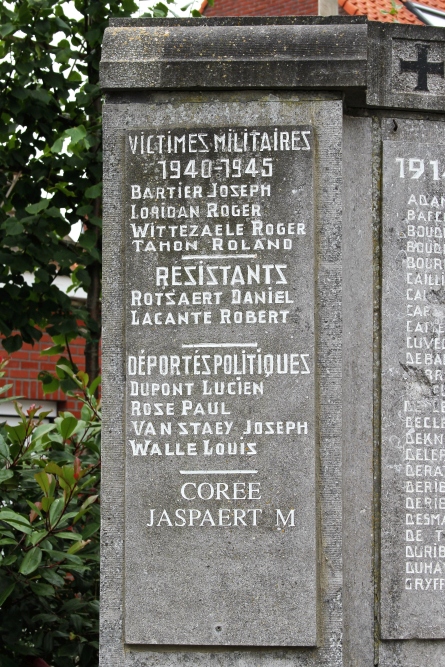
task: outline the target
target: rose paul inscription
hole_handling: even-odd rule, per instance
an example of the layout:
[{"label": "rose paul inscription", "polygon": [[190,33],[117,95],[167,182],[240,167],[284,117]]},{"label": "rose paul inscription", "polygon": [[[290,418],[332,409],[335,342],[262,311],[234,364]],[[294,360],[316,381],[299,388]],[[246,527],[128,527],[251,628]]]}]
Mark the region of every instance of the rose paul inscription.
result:
[{"label": "rose paul inscription", "polygon": [[383,282],[382,397],[382,629],[385,638],[443,638],[445,629],[445,377],[445,164],[443,147],[425,144],[384,142]]},{"label": "rose paul inscription", "polygon": [[310,125],[192,129],[144,129],[128,132],[125,138],[125,232],[127,392],[126,423],[126,642],[139,644],[316,645],[316,543],[314,329],[313,133]]}]

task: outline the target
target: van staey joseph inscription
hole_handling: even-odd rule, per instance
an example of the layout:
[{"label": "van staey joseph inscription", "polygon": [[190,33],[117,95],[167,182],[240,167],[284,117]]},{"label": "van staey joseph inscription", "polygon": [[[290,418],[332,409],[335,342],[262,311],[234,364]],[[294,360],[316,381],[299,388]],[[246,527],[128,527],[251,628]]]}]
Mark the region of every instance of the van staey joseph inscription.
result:
[{"label": "van staey joseph inscription", "polygon": [[315,646],[316,640],[315,427],[314,356],[313,136],[310,126],[128,130],[125,140],[127,408],[126,445],[126,545],[126,642],[135,643]]},{"label": "van staey joseph inscription", "polygon": [[365,21],[362,17],[237,17],[193,20],[113,20],[104,40],[101,79],[107,98],[104,108],[104,451],[102,523],[101,664],[105,667],[170,667],[177,665],[236,667],[445,667],[444,500],[444,255],[444,29]]}]

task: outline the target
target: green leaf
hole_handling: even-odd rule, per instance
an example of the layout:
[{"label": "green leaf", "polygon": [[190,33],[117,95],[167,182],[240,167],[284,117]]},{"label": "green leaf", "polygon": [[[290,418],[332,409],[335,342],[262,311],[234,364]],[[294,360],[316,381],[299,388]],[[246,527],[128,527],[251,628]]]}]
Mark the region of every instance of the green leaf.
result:
[{"label": "green leaf", "polygon": [[42,552],[40,548],[35,547],[26,553],[18,571],[25,576],[29,575],[36,570],[39,566],[41,562],[42,558]]},{"label": "green leaf", "polygon": [[51,152],[57,154],[61,153],[66,138],[63,134],[54,142],[50,149]]},{"label": "green leaf", "polygon": [[44,104],[49,104],[51,97],[49,93],[45,90],[41,88],[37,88],[39,89],[29,90],[30,97]]},{"label": "green leaf", "polygon": [[87,132],[84,126],[80,124],[80,126],[66,130],[65,135],[71,139],[70,146],[73,146],[86,137]]},{"label": "green leaf", "polygon": [[78,424],[78,420],[73,416],[69,416],[62,420],[58,429],[62,436],[65,441],[72,435],[76,428]]},{"label": "green leaf", "polygon": [[30,586],[31,590],[35,593],[35,595],[44,597],[53,596],[55,591],[52,585],[41,583],[31,583]]},{"label": "green leaf", "polygon": [[21,349],[23,343],[22,338],[19,334],[15,334],[6,338],[2,340],[2,344],[6,351],[11,354]]},{"label": "green leaf", "polygon": [[46,496],[48,496],[50,491],[50,481],[46,472],[42,471],[43,472],[36,473],[34,476],[35,480],[36,480]]},{"label": "green leaf", "polygon": [[42,517],[42,514],[41,509],[40,509],[31,501],[30,501],[27,499],[26,501],[29,507],[40,517]]},{"label": "green leaf", "polygon": [[68,549],[67,553],[70,554],[74,554],[81,550],[87,545],[89,541],[86,541],[83,540],[76,542]]},{"label": "green leaf", "polygon": [[9,509],[2,509],[0,512],[0,521],[3,521],[10,525],[14,528],[26,534],[32,534],[32,529],[31,524],[27,518]]},{"label": "green leaf", "polygon": [[41,371],[38,375],[38,380],[42,382],[42,388],[45,395],[49,393],[53,393],[59,389],[59,380],[51,375],[48,371]]},{"label": "green leaf", "polygon": [[81,74],[74,70],[72,71],[71,71],[68,77],[68,81],[79,82],[83,81],[82,80]]},{"label": "green leaf", "polygon": [[85,197],[89,198],[94,199],[101,196],[102,192],[102,185],[103,184],[99,183],[90,187],[85,190]]},{"label": "green leaf", "polygon": [[41,201],[34,204],[28,205],[25,209],[28,213],[33,214],[31,215],[37,214],[44,210],[48,208],[50,201],[49,199],[42,199]]},{"label": "green leaf", "polygon": [[46,581],[55,586],[59,587],[63,587],[65,582],[63,578],[52,569],[46,568],[42,568],[41,571],[42,576]]},{"label": "green leaf", "polygon": [[3,38],[12,33],[17,29],[12,23],[6,23],[1,26],[0,27],[0,36]]},{"label": "green leaf", "polygon": [[0,607],[3,605],[6,600],[11,594],[13,591],[15,587],[16,583],[15,582],[11,584],[0,593]]},{"label": "green leaf", "polygon": [[49,511],[49,514],[51,526],[55,526],[59,520],[62,515],[64,508],[64,502],[63,498],[57,498],[52,504]]},{"label": "green leaf", "polygon": [[42,424],[40,425],[34,429],[32,436],[33,440],[36,439],[40,439],[47,434],[55,429],[55,428],[54,424]]},{"label": "green leaf", "polygon": [[59,466],[54,462],[49,462],[45,467],[45,471],[46,473],[55,474],[63,478],[64,476],[62,468]]},{"label": "green leaf", "polygon": [[100,524],[101,523],[98,522],[94,523],[88,523],[86,527],[82,532],[83,539],[87,539],[96,533],[100,528]]},{"label": "green leaf", "polygon": [[13,471],[9,469],[1,469],[0,472],[0,484],[9,479],[13,477],[14,475]]},{"label": "green leaf", "polygon": [[62,539],[74,541],[78,541],[82,540],[82,535],[79,534],[71,531],[63,531],[65,532],[56,533],[57,537]]},{"label": "green leaf", "polygon": [[23,224],[15,218],[10,218],[2,223],[2,227],[5,231],[8,236],[16,236],[22,234],[24,230]]},{"label": "green leaf", "polygon": [[[55,550],[51,550],[51,554],[54,559],[57,559],[57,561],[61,561],[66,560],[72,563],[79,565],[83,565],[83,562],[81,558],[68,552],[62,552]],[[47,551],[47,548],[42,550]]]},{"label": "green leaf", "polygon": [[98,497],[97,495],[93,495],[88,498],[87,499],[82,505],[80,510],[75,517],[73,521],[73,525],[75,525],[80,518],[88,511],[88,507],[96,501]]},{"label": "green leaf", "polygon": [[43,498],[42,499],[42,507],[45,512],[48,512],[55,499],[53,496],[47,496]]},{"label": "green leaf", "polygon": [[[0,395],[7,392],[13,386],[12,382],[11,384],[7,384],[0,387]],[[11,400],[9,397],[7,400]],[[2,374],[3,376],[3,373]]]},{"label": "green leaf", "polygon": [[10,554],[9,556],[4,557],[1,564],[4,566],[8,566],[14,564],[18,557],[18,556],[14,554]]},{"label": "green leaf", "polygon": [[64,352],[65,350],[65,345],[56,345],[45,349],[40,352],[41,357],[42,356],[47,356],[58,355]]}]

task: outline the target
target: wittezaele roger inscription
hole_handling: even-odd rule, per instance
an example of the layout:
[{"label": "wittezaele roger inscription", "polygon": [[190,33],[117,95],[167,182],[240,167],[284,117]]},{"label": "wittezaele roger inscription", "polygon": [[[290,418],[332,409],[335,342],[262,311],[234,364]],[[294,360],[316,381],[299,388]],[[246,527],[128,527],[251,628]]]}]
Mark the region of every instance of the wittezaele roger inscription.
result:
[{"label": "wittezaele roger inscription", "polygon": [[[295,618],[279,631],[271,628],[265,641],[264,628],[296,598],[315,609],[314,314],[314,279],[312,153],[312,128],[281,126],[127,132],[126,144],[127,400],[127,544],[133,545],[126,559],[129,614],[135,589],[149,598],[158,585],[169,598],[172,565],[181,553],[181,571],[177,576],[199,591],[203,609],[227,615],[235,594],[251,609],[249,632],[241,640],[233,633],[208,639],[205,629],[192,631],[198,642],[250,643],[262,632],[262,642],[311,645],[315,636],[315,623],[295,634]],[[151,620],[144,630],[133,632],[134,641],[175,641],[190,621],[177,610],[170,613],[175,619],[171,635]],[[210,572],[195,564],[206,537],[206,548],[219,555]],[[236,594],[214,580],[214,569],[222,576],[230,576],[239,583]],[[253,592],[258,588],[275,592],[264,609]],[[136,572],[145,566],[147,572],[157,572],[142,584]],[[190,592],[183,590],[180,605],[186,604]],[[170,593],[177,605],[178,589]],[[256,569],[251,567],[252,556],[258,560]],[[231,534],[228,553],[226,531]]]}]

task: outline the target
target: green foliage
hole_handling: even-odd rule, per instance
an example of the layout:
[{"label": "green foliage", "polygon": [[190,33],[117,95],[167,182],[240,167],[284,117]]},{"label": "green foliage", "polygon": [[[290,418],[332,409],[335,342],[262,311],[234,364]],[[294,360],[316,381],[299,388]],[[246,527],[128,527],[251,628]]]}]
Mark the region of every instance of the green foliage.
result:
[{"label": "green foliage", "polygon": [[[74,0],[22,0],[0,4],[0,149],[0,238],[1,242],[0,299],[3,307],[0,317],[0,332],[6,337],[3,344],[9,353],[18,349],[23,342],[32,343],[40,338],[42,328],[48,328],[50,334],[79,332],[78,321],[84,321],[87,338],[99,340],[100,319],[92,317],[88,308],[73,305],[70,297],[54,285],[57,276],[70,276],[74,265],[84,268],[79,286],[88,291],[100,268],[101,256],[101,215],[100,200],[88,194],[101,182],[101,100],[98,81],[101,39],[109,15],[128,16],[136,7],[132,0]],[[79,222],[84,226],[78,243],[74,243],[68,235],[72,225]],[[70,5],[78,10],[77,18],[70,17]],[[26,272],[34,284],[28,285],[23,276]]]},{"label": "green foliage", "polygon": [[400,5],[395,2],[395,0],[391,0],[391,9],[388,11],[384,10],[380,10],[381,13],[385,15],[389,15],[393,17],[393,22],[398,23],[398,16],[400,9],[402,9],[403,5]]},{"label": "green foliage", "polygon": [[[69,393],[78,396],[83,404],[80,420],[68,412],[61,412],[53,424],[44,422],[48,414],[33,406],[26,414],[17,402],[18,425],[13,426],[4,424],[0,426],[0,490],[2,501],[0,508],[0,666],[5,667],[19,667],[30,664],[31,656],[38,656],[53,667],[97,667],[98,626],[100,438],[101,426],[100,405],[85,373],[74,373],[67,361],[56,368],[73,386]],[[0,389],[0,394],[7,392],[5,387]]]},{"label": "green foliage", "polygon": [[[131,16],[138,8],[133,0],[10,0],[0,4],[0,300],[0,332],[5,337],[2,343],[9,354],[19,349],[24,341],[31,344],[41,338],[41,328],[53,335],[77,333],[86,337],[90,350],[98,345],[100,334],[100,310],[99,306],[101,253],[101,177],[102,172],[101,119],[102,102],[98,79],[103,33],[109,18]],[[83,288],[90,296],[86,305],[72,303],[72,294],[67,295],[54,284],[58,276],[72,276],[74,270],[73,289]],[[143,16],[163,17],[174,13],[170,6],[175,0],[166,0],[167,5],[160,1]],[[69,236],[72,226],[81,223],[82,231],[77,243]],[[96,377],[98,368],[90,368],[92,375]],[[30,286],[23,275],[34,281]]]}]

